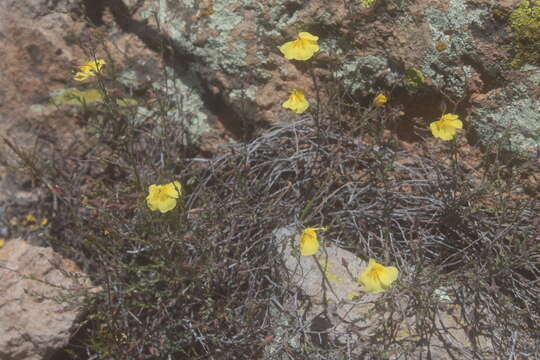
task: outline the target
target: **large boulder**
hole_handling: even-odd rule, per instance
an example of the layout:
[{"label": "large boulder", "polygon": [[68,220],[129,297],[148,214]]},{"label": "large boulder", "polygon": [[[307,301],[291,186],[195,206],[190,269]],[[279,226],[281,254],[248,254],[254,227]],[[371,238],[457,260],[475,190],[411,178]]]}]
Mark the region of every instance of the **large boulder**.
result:
[{"label": "large boulder", "polygon": [[86,294],[98,290],[92,287],[91,281],[78,268],[74,262],[63,258],[50,248],[35,247],[20,239],[14,239],[6,243],[0,250],[0,291],[2,295],[0,302],[0,358],[7,360],[47,360],[55,350],[66,345],[71,337],[75,322],[80,314]]}]

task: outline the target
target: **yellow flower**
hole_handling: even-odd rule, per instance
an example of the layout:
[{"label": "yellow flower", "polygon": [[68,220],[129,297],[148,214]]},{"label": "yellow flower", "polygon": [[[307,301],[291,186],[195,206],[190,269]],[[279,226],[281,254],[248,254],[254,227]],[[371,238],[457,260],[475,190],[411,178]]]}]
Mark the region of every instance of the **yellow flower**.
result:
[{"label": "yellow flower", "polygon": [[287,59],[292,60],[307,60],[312,57],[315,52],[319,51],[319,46],[317,43],[319,37],[313,35],[307,32],[300,32],[296,40],[287,42],[280,47],[280,50]]},{"label": "yellow flower", "polygon": [[373,103],[375,107],[382,107],[387,101],[387,97],[383,94],[381,93],[374,98]]},{"label": "yellow flower", "polygon": [[299,114],[303,113],[309,106],[309,104],[305,97],[303,90],[299,89],[293,89],[290,94],[289,99],[282,104],[283,108],[289,109]]},{"label": "yellow flower", "polygon": [[301,235],[300,240],[300,252],[302,256],[308,256],[313,255],[317,252],[319,248],[319,244],[316,231],[321,230],[328,230],[324,226],[319,228],[308,228],[304,229]]},{"label": "yellow flower", "polygon": [[102,68],[106,63],[103,59],[98,59],[94,61],[89,61],[83,65],[79,67],[82,72],[91,72],[89,71],[96,72],[100,72]]},{"label": "yellow flower", "polygon": [[162,213],[165,213],[175,208],[176,206],[176,201],[182,194],[182,187],[179,181],[175,181],[169,184],[161,185],[149,185],[149,193],[146,199],[148,207],[152,211],[158,210]]},{"label": "yellow flower", "polygon": [[437,121],[431,123],[430,126],[431,131],[434,137],[439,138],[446,141],[453,139],[456,133],[456,129],[462,129],[463,125],[461,121],[459,120],[458,115],[449,113],[450,114],[445,114]]},{"label": "yellow flower", "polygon": [[388,267],[377,263],[374,259],[369,259],[368,265],[366,269],[358,278],[359,283],[363,285],[364,291],[377,293],[386,290],[398,277],[399,272],[397,268],[392,266]]},{"label": "yellow flower", "polygon": [[80,71],[75,74],[74,79],[77,81],[82,81],[86,80],[90,77],[95,76],[95,74],[101,71],[103,67],[106,63],[103,59],[98,59],[94,61],[89,61],[87,62],[83,65],[79,66]]},{"label": "yellow flower", "polygon": [[25,216],[25,222],[26,224],[35,223],[36,221],[36,219],[34,215],[30,214],[29,214]]}]

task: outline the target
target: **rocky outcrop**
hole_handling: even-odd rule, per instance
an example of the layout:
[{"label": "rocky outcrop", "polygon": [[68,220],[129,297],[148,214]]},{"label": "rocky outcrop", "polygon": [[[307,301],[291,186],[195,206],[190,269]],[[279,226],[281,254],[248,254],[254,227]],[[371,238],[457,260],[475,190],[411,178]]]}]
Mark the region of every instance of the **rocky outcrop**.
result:
[{"label": "rocky outcrop", "polygon": [[[522,2],[511,0],[497,3],[481,0],[420,0],[396,3],[377,1],[352,2],[298,1],[234,1],[230,2],[137,0],[85,1],[35,1],[22,2],[7,1],[0,4],[2,15],[0,48],[6,55],[0,81],[5,84],[0,95],[0,124],[9,111],[11,117],[31,120],[50,116],[51,108],[46,106],[49,99],[75,87],[67,70],[86,58],[82,48],[95,46],[99,55],[105,54],[100,44],[91,40],[96,32],[84,22],[87,18],[96,26],[120,72],[117,78],[129,92],[145,89],[150,82],[155,93],[170,99],[182,94],[181,107],[172,103],[166,117],[185,123],[187,131],[199,136],[224,134],[224,127],[239,138],[260,124],[287,122],[294,115],[281,107],[292,88],[303,88],[314,109],[317,97],[325,105],[342,84],[346,95],[367,104],[377,92],[390,94],[389,105],[403,108],[401,123],[425,128],[445,111],[458,113],[465,122],[465,127],[484,144],[501,144],[498,127],[507,129],[510,150],[526,156],[534,153],[540,142],[537,117],[529,114],[538,114],[538,65],[515,61],[516,54],[526,54],[523,25],[513,26]],[[280,52],[278,46],[295,38],[299,31],[308,31],[320,37],[321,52],[307,62],[286,60]],[[140,104],[134,122],[163,115],[145,104]],[[502,92],[497,98],[498,111],[482,100]],[[71,126],[67,119],[54,125]],[[10,135],[16,132],[12,127],[3,131]],[[535,19],[526,19],[518,24],[529,23]],[[520,92],[519,100],[510,93]],[[166,75],[160,76],[161,67]]]},{"label": "rocky outcrop", "polygon": [[7,360],[39,360],[48,359],[55,349],[65,346],[71,337],[76,319],[80,315],[82,305],[87,294],[98,289],[92,288],[91,282],[72,261],[64,259],[50,248],[44,248],[33,246],[20,239],[14,239],[6,243],[0,250],[0,292],[2,296],[0,304],[0,358]]},{"label": "rocky outcrop", "polygon": [[[50,93],[63,87],[70,74],[71,62],[76,57],[67,36],[76,26],[68,12],[71,8],[68,1],[53,2],[44,0],[38,1],[16,1],[9,0],[0,2],[0,51],[3,64],[0,70],[0,135],[16,140],[20,144],[30,144],[35,137],[33,129],[45,123],[45,119],[50,112],[43,112],[41,107],[46,104]],[[69,126],[64,116],[56,122],[57,129]],[[0,150],[5,153],[9,150],[2,141]],[[51,4],[56,3],[56,8]]]},{"label": "rocky outcrop", "polygon": [[[103,100],[95,81],[78,82],[73,79],[74,70],[92,57],[92,53],[107,60],[108,64],[114,63],[117,69],[114,85],[110,80],[106,85],[118,95],[127,99],[132,108],[129,119],[134,122],[139,123],[150,117],[160,118],[155,114],[160,111],[142,103],[134,102],[129,94],[135,91],[151,91],[158,96],[166,98],[169,103],[164,107],[173,109],[166,115],[173,121],[183,122],[187,130],[196,139],[210,130],[207,107],[197,91],[193,89],[197,80],[191,76],[181,77],[173,74],[174,70],[164,65],[159,52],[145,44],[133,33],[125,31],[114,23],[107,27],[98,27],[88,22],[88,16],[92,15],[90,20],[97,19],[90,9],[85,13],[85,3],[92,4],[100,3],[75,0],[52,1],[48,0],[32,0],[16,1],[0,1],[0,48],[3,64],[0,68],[0,136],[6,138],[24,150],[50,151],[51,143],[59,147],[68,146],[84,135],[79,122],[82,105],[75,97],[82,97],[88,105],[86,109],[97,116],[103,109]],[[11,165],[16,164],[16,156],[4,142],[0,140],[0,156]],[[0,166],[0,178],[4,175]]]},{"label": "rocky outcrop", "polygon": [[[478,110],[471,99],[479,99],[497,89],[517,88],[524,94],[525,110],[512,97],[502,97],[500,107],[510,107],[514,118],[512,125],[516,132],[527,132],[526,140],[516,135],[511,138],[513,150],[518,149],[521,154],[530,154],[540,143],[538,132],[531,131],[538,123],[536,118],[529,122],[530,113],[538,109],[538,82],[528,81],[531,76],[539,73],[538,65],[518,69],[510,67],[515,55],[515,37],[509,18],[520,2],[507,1],[496,4],[490,1],[474,0],[391,2],[369,1],[352,3],[316,1],[264,1],[202,2],[182,1],[173,2],[153,0],[133,12],[132,22],[122,20],[125,30],[135,29],[148,43],[157,42],[154,38],[142,35],[141,25],[152,31],[157,29],[170,46],[171,62],[195,72],[201,80],[207,95],[218,98],[237,114],[248,114],[249,118],[274,123],[286,121],[292,115],[281,108],[291,88],[303,88],[312,104],[319,95],[325,104],[332,92],[320,91],[332,86],[331,79],[338,79],[348,93],[362,102],[370,99],[378,92],[391,92],[391,104],[404,107],[403,122],[412,124],[411,119],[420,116],[424,127],[440,116],[442,111],[459,113],[469,129],[474,129],[484,144],[497,141],[486,128],[508,127],[499,113],[489,116]],[[320,37],[321,52],[307,62],[286,60],[279,51],[279,46],[295,37],[299,31],[308,31]],[[111,1],[111,8],[116,19],[123,19],[127,8],[121,0]]]}]

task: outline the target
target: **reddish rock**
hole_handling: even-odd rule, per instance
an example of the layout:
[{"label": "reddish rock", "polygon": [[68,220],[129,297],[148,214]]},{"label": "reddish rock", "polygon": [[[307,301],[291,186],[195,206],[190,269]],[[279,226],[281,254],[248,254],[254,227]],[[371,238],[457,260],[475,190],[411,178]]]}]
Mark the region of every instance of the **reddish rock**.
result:
[{"label": "reddish rock", "polygon": [[65,259],[51,249],[33,246],[22,240],[16,239],[7,242],[0,250],[0,292],[2,296],[0,304],[0,358],[5,359],[36,360],[46,359],[57,349],[66,345],[71,337],[75,321],[80,314],[85,294],[100,290],[93,287],[86,275],[81,272],[74,262]]}]

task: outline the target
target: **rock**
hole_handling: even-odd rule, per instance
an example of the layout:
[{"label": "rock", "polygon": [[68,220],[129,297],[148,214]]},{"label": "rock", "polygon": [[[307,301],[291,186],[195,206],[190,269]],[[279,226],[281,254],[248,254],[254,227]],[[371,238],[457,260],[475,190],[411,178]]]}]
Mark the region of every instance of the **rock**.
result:
[{"label": "rock", "polygon": [[[76,137],[77,133],[73,118],[53,109],[46,109],[49,94],[66,85],[62,84],[70,78],[72,66],[71,61],[78,57],[73,44],[69,44],[69,34],[77,27],[68,12],[72,7],[74,1],[26,0],[8,0],[0,2],[0,51],[2,55],[2,65],[0,69],[0,136],[8,139],[14,144],[24,150],[32,148],[38,153],[41,149],[35,136],[40,135],[49,138],[59,135],[66,140]],[[17,164],[17,157],[4,142],[0,140],[0,156],[11,165]],[[0,165],[0,178],[4,175],[4,168]],[[64,140],[58,142],[65,144]]]},{"label": "rock", "polygon": [[[317,78],[318,88],[328,88],[336,78],[341,80],[345,90],[357,97],[370,99],[379,92],[396,92],[396,103],[404,105],[406,118],[423,117],[426,126],[440,116],[441,107],[453,112],[456,104],[466,104],[469,97],[487,93],[502,86],[508,77],[524,72],[507,67],[512,58],[512,39],[508,24],[495,15],[500,8],[510,11],[518,2],[505,1],[495,9],[492,2],[480,0],[421,0],[385,6],[372,2],[367,8],[360,3],[349,5],[339,2],[312,1],[308,2],[278,0],[271,4],[245,1],[232,2],[192,1],[182,0],[175,2],[152,0],[135,9],[130,23],[145,28],[138,33],[157,33],[157,37],[171,44],[172,63],[185,68],[201,79],[202,97],[219,99],[233,112],[222,115],[222,122],[244,127],[238,120],[248,113],[250,119],[272,123],[287,121],[293,115],[281,108],[291,88],[303,88],[312,106],[317,95],[313,75]],[[289,61],[278,51],[280,45],[295,38],[299,31],[309,31],[320,37],[321,51],[308,61]],[[426,81],[413,87],[407,76],[411,68],[417,70]],[[110,5],[116,19],[126,19],[126,6]],[[419,108],[419,97],[434,97]],[[155,37],[141,36],[147,45],[156,41]],[[323,91],[320,95],[323,103],[327,100]],[[504,103],[517,111],[514,103]],[[466,108],[461,115],[463,119],[468,112]]]},{"label": "rock", "polygon": [[[0,69],[0,136],[5,137],[24,150],[32,149],[36,154],[50,151],[50,142],[60,147],[67,146],[77,139],[83,138],[84,134],[76,119],[83,106],[65,95],[73,94],[94,97],[88,103],[90,110],[95,109],[102,100],[95,84],[90,81],[82,83],[73,80],[73,72],[77,66],[88,60],[88,51],[96,51],[96,56],[106,58],[110,68],[113,61],[118,73],[116,75],[119,95],[127,98],[134,92],[148,92],[150,87],[153,94],[167,100],[167,104],[156,105],[152,108],[147,104],[141,104],[128,118],[137,124],[150,118],[163,119],[163,108],[169,109],[167,116],[169,120],[181,123],[184,127],[186,137],[196,142],[200,136],[214,136],[213,128],[218,128],[217,133],[223,133],[222,128],[209,126],[207,106],[200,97],[197,80],[192,74],[182,74],[163,64],[161,56],[131,32],[126,32],[113,22],[110,27],[96,28],[88,24],[83,16],[84,2],[91,8],[93,3],[80,0],[23,0],[19,1],[7,0],[0,3],[0,51],[3,55],[3,65]],[[0,141],[0,154],[13,166],[18,159],[7,145]],[[133,106],[135,102],[130,99],[129,104]],[[0,167],[0,177],[4,173]],[[113,59],[107,58],[108,53]]]},{"label": "rock", "polygon": [[[284,278],[287,283],[282,285],[293,294],[282,304],[275,304],[271,311],[275,328],[274,340],[266,349],[266,359],[279,359],[279,350],[286,344],[297,348],[301,347],[301,332],[291,333],[291,329],[299,328],[311,336],[312,344],[325,348],[330,344],[345,346],[354,354],[364,354],[382,349],[372,349],[369,344],[382,336],[394,336],[396,341],[384,350],[389,359],[398,359],[405,352],[419,359],[429,351],[435,359],[453,359],[457,356],[467,356],[473,353],[488,354],[492,350],[486,338],[478,337],[475,343],[471,342],[468,331],[462,316],[466,311],[456,304],[447,304],[451,299],[442,288],[433,300],[442,304],[430,320],[429,330],[432,335],[425,339],[425,327],[419,330],[418,325],[427,319],[425,314],[421,314],[417,305],[411,309],[411,298],[397,286],[393,286],[385,292],[376,294],[363,292],[356,279],[367,265],[366,261],[360,259],[352,253],[325,242],[317,254],[313,256],[302,257],[297,248],[299,234],[292,228],[281,228],[274,232],[275,242],[279,249],[284,266]],[[388,327],[394,327],[395,335],[390,335]],[[294,322],[303,319],[300,324]],[[306,301],[298,300],[307,297]]]},{"label": "rock", "polygon": [[[302,313],[311,324],[310,328],[316,332],[328,333],[330,341],[337,341],[346,342],[351,335],[347,322],[365,330],[356,333],[354,337],[357,341],[359,336],[367,335],[381,318],[373,311],[375,302],[380,298],[381,294],[361,294],[361,287],[356,280],[358,276],[368,264],[350,252],[331,245],[322,246],[318,253],[313,256],[301,256],[297,247],[299,236],[292,228],[281,228],[274,233],[286,271],[287,283],[300,290],[301,294],[309,296],[309,300],[304,309],[290,309],[290,303],[286,305],[289,310]],[[322,232],[318,237],[323,237]]]},{"label": "rock", "polygon": [[[537,156],[537,152],[540,151],[540,96],[540,68],[531,68],[528,80],[510,82],[503,88],[495,89],[481,96],[473,105],[470,119],[471,127],[477,131],[480,142],[485,146],[493,149],[502,155],[508,154],[525,159],[530,157]],[[535,88],[539,95],[534,95]]]},{"label": "rock", "polygon": [[89,292],[98,291],[72,261],[64,259],[50,248],[35,247],[20,239],[16,239],[7,242],[0,250],[0,292],[2,296],[0,304],[0,358],[8,360],[36,360],[47,359],[57,349],[66,345],[71,335],[75,321],[80,314],[85,295]]},{"label": "rock", "polygon": [[[279,0],[271,3],[192,1],[131,0],[100,2],[30,0],[20,1],[9,0],[0,4],[0,13],[5,20],[0,25],[0,51],[7,54],[0,75],[0,83],[5,85],[0,92],[0,133],[30,144],[33,138],[24,121],[36,122],[50,119],[62,135],[76,134],[72,121],[47,106],[48,98],[61,96],[65,91],[73,91],[73,83],[67,70],[86,56],[77,45],[88,43],[93,34],[100,34],[108,48],[120,49],[111,53],[119,71],[118,78],[128,93],[144,92],[150,88],[156,95],[169,100],[166,117],[186,125],[186,138],[216,143],[228,133],[243,139],[245,131],[257,125],[247,122],[280,123],[295,115],[281,108],[290,90],[296,87],[304,89],[311,104],[315,105],[316,89],[332,88],[337,78],[344,90],[362,101],[369,100],[379,92],[392,93],[389,104],[404,105],[404,120],[422,117],[426,126],[440,116],[441,108],[454,112],[458,103],[467,129],[469,121],[475,128],[477,116],[467,119],[473,100],[505,86],[507,81],[528,73],[526,69],[512,69],[507,65],[512,61],[514,42],[507,16],[519,3],[515,1],[504,1],[494,7],[493,2],[481,0],[421,0],[384,6],[378,2],[369,2],[370,6],[315,0],[308,2]],[[308,61],[289,61],[279,52],[279,46],[295,38],[299,31],[309,31],[319,36],[321,51]],[[136,115],[129,118],[136,123],[163,117],[163,110],[140,103]],[[534,135],[522,145],[519,141],[510,147],[526,153],[537,147],[538,140]],[[502,104],[518,117],[527,117],[516,102],[505,97]],[[82,8],[95,24],[102,25],[97,32],[82,23]],[[420,83],[408,79],[412,69],[425,80]],[[477,131],[484,143],[492,139],[488,130]],[[319,94],[323,103],[330,100],[323,91]],[[215,145],[201,144],[204,149],[216,149]],[[98,44],[98,54],[104,53]]]}]

